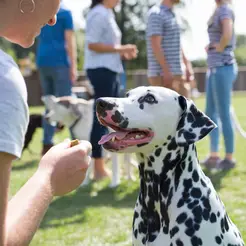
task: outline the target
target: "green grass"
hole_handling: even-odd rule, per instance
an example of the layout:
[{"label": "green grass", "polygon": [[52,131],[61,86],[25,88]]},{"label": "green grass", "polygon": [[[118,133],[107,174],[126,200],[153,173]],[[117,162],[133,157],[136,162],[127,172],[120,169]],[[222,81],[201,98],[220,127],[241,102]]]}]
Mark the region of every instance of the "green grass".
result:
[{"label": "green grass", "polygon": [[[134,205],[137,197],[139,184],[138,181],[134,182],[127,182],[125,179],[117,189],[112,189],[108,188],[109,180],[96,183],[92,183],[89,187],[79,189],[66,196],[54,199],[40,227],[31,244],[33,246],[50,246],[54,245],[59,246],[67,245],[78,246],[131,246],[131,228]],[[225,204],[230,216],[240,229],[245,240],[246,240],[246,140],[238,135],[236,137],[236,150],[237,168],[228,172],[207,172],[217,190]],[[21,160],[15,162],[13,167],[11,181],[11,194],[14,195],[17,191],[35,171],[37,167],[41,148],[41,128],[35,135],[30,148],[37,154],[30,155],[26,150]],[[246,112],[244,104],[246,103],[245,95],[239,94],[233,98],[233,104],[242,125],[246,130]],[[208,137],[197,144],[199,158],[202,159],[207,155],[208,145]],[[55,139],[58,142],[68,136],[68,131],[56,135]],[[196,100],[196,103],[200,109],[204,110],[204,98]],[[38,112],[43,111],[41,107],[37,108],[31,108],[31,112]],[[223,153],[223,147],[220,152]]]}]

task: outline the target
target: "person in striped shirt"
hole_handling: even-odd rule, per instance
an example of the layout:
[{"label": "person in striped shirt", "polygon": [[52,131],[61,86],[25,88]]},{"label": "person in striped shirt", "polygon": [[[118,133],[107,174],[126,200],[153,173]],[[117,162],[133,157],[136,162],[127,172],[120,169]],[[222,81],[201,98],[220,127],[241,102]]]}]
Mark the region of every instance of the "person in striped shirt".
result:
[{"label": "person in striped shirt", "polygon": [[187,59],[181,46],[181,31],[177,19],[173,10],[173,6],[181,1],[179,0],[163,0],[160,5],[154,5],[148,12],[146,36],[148,68],[148,79],[150,84],[156,86],[165,86],[174,89],[174,83],[178,81],[179,87],[178,92],[188,97],[188,91],[185,87],[184,80],[189,81],[192,79],[193,73],[192,65]]},{"label": "person in striped shirt", "polygon": [[232,120],[230,116],[231,96],[233,88],[233,84],[237,77],[238,72],[236,60],[234,54],[234,52],[236,41],[234,30],[235,15],[230,0],[215,0],[216,8],[208,22],[208,28],[209,44],[206,48],[207,52],[207,60],[208,68],[206,86],[206,113],[217,125],[219,117],[221,123],[225,146],[225,150],[226,152],[225,157],[222,161],[219,156],[219,132],[220,126],[211,132],[210,137],[210,156],[202,163],[208,168],[229,169],[235,167],[235,160],[233,160],[234,146],[234,136]]}]

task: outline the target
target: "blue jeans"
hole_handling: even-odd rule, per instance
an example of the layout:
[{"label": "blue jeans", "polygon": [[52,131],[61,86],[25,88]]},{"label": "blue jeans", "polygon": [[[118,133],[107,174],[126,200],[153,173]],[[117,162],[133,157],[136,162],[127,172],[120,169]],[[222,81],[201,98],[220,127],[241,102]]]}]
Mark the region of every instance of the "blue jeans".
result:
[{"label": "blue jeans", "polygon": [[[39,72],[42,90],[44,96],[47,95],[53,95],[57,97],[66,96],[71,96],[72,94],[72,84],[70,78],[70,71],[69,67],[64,66],[62,67],[39,67]],[[55,127],[51,125],[45,120],[43,118],[43,144],[53,144],[53,137],[55,133]]]},{"label": "blue jeans", "polygon": [[231,96],[234,83],[237,77],[238,72],[237,65],[233,64],[234,65],[227,65],[210,69],[209,69],[207,73],[206,84],[206,113],[218,126],[218,128],[214,129],[210,134],[210,152],[219,152],[219,127],[218,123],[218,119],[220,119],[222,128],[226,153],[230,154],[234,152],[234,134],[232,121],[230,116]]}]

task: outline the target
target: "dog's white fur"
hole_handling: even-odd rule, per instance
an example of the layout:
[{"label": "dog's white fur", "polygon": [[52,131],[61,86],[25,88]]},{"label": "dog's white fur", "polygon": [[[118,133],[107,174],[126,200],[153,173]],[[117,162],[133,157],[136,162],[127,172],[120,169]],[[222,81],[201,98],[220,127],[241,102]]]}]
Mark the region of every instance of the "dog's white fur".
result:
[{"label": "dog's white fur", "polygon": [[[59,122],[70,128],[78,118],[77,124],[73,127],[73,133],[76,138],[89,141],[93,122],[93,111],[94,99],[86,100],[81,98],[69,97],[56,97],[51,95],[42,97],[42,100],[46,106],[49,112],[46,116],[46,118],[50,123],[55,122]],[[119,154],[113,153],[106,151],[106,160],[112,159],[112,178],[111,182],[110,187],[117,187],[120,183],[120,175]],[[130,154],[124,154],[124,159],[127,177],[128,180],[134,180],[134,175],[133,175],[131,166],[137,167],[136,161],[132,158]],[[86,185],[90,182],[90,178],[93,167],[93,161],[88,170],[86,178],[82,185]]]}]

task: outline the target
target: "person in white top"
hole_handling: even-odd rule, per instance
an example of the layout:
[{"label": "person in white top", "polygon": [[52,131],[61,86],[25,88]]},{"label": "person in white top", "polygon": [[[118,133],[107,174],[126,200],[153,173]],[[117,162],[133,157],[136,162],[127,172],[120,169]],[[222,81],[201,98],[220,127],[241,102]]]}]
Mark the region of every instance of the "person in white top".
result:
[{"label": "person in white top", "polygon": [[[118,74],[123,72],[122,59],[130,60],[136,58],[138,52],[136,46],[131,44],[123,45],[121,43],[121,32],[116,22],[114,12],[113,14],[113,9],[118,4],[119,0],[92,0],[91,7],[86,19],[85,44],[85,51],[84,68],[90,81],[94,88],[95,92],[95,99],[102,97],[115,97],[119,96],[119,87]],[[96,116],[96,110],[94,110],[94,121],[90,139],[92,146],[92,157],[95,161],[94,175],[96,180],[109,176],[109,172],[105,167],[102,149],[98,142],[103,135],[107,134],[107,128],[100,125]]]},{"label": "person in white top", "polygon": [[[75,189],[83,182],[90,160],[89,153],[91,149],[91,143],[82,140],[77,146],[70,147],[70,141],[65,141],[52,148],[41,160],[37,170],[34,174],[9,202],[8,195],[12,162],[17,158],[21,157],[25,134],[29,120],[29,115],[27,101],[27,92],[24,80],[18,68],[13,59],[2,51],[0,51],[0,143],[0,245],[29,245],[53,197],[63,195]],[[30,47],[34,42],[35,37],[39,34],[41,27],[47,24],[52,25],[56,24],[56,14],[59,7],[60,0],[0,0],[0,36],[20,45],[25,48]]]}]

